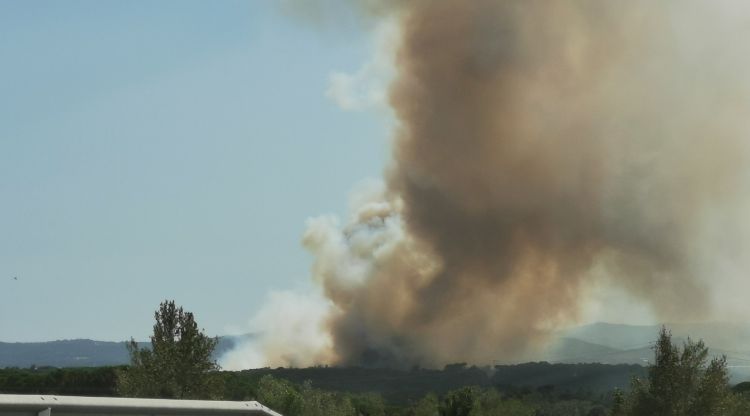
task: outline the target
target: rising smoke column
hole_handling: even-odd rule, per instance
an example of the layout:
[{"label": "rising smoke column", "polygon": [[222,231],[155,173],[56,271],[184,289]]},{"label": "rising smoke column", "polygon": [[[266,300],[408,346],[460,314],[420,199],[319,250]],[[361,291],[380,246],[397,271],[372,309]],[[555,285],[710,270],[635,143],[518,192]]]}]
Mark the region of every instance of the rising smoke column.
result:
[{"label": "rising smoke column", "polygon": [[747,223],[737,207],[746,203],[750,93],[748,52],[740,45],[750,32],[742,2],[652,1],[419,0],[395,2],[368,0],[367,9],[388,10],[400,21],[401,37],[390,101],[398,122],[392,164],[387,170],[384,187],[360,195],[349,222],[343,225],[328,217],[311,220],[302,242],[316,256],[312,274],[331,306],[325,328],[330,338],[325,350],[314,353],[334,363],[397,366],[418,364],[432,366],[459,361],[489,363],[498,359],[521,359],[543,343],[551,331],[578,320],[587,287],[602,276],[650,305],[657,316],[670,321],[706,318],[712,311],[710,289],[716,274],[706,258],[732,258],[712,244],[723,229]]}]

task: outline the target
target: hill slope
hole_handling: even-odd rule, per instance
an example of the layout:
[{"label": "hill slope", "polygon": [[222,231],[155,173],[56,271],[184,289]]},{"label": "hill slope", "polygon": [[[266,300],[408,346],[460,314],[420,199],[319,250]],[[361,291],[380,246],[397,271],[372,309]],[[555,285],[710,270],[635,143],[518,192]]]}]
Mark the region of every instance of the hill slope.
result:
[{"label": "hill slope", "polygon": [[[129,363],[129,357],[126,347],[126,342],[110,342],[85,339],[75,339],[73,340],[61,340],[45,342],[23,343],[10,343],[0,342],[0,368],[12,367],[27,368],[31,366],[72,367],[91,367],[121,365]],[[236,343],[243,339],[252,338],[252,335],[228,336],[220,337],[214,356],[218,358],[227,351],[233,348]],[[140,346],[147,347],[149,343],[141,341]]]}]

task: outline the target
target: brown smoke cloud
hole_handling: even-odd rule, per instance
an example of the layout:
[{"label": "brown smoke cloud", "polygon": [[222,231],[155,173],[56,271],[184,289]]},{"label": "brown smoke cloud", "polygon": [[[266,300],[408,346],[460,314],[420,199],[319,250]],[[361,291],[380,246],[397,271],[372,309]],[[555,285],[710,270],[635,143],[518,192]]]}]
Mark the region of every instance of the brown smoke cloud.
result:
[{"label": "brown smoke cloud", "polygon": [[416,0],[390,3],[401,25],[401,42],[396,60],[398,73],[390,94],[397,121],[393,164],[387,171],[385,187],[360,197],[350,222],[342,226],[327,217],[311,221],[303,242],[316,257],[313,274],[333,308],[327,324],[332,344],[326,355],[334,363],[378,365],[438,365],[459,361],[481,363],[528,356],[552,331],[579,319],[584,290],[602,271],[616,285],[649,303],[659,319],[692,320],[711,316],[713,269],[704,262],[710,256],[729,256],[712,246],[719,222],[733,228],[745,215],[725,207],[740,207],[746,200],[750,92],[748,50],[741,45],[750,33],[741,2],[655,1]]}]

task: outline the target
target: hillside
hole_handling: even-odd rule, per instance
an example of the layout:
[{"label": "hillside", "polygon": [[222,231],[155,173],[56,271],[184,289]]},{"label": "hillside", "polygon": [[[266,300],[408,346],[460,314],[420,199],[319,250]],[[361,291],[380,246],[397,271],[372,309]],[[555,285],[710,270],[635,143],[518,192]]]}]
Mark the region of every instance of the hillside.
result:
[{"label": "hillside", "polygon": [[[86,339],[75,339],[44,342],[22,343],[14,343],[0,342],[0,368],[14,367],[27,368],[32,366],[69,367],[91,367],[120,365],[129,363],[129,358],[125,342],[116,342],[98,341]],[[214,357],[219,357],[232,348],[241,340],[252,338],[252,335],[220,337]],[[148,347],[149,343],[141,341],[140,346]]]}]

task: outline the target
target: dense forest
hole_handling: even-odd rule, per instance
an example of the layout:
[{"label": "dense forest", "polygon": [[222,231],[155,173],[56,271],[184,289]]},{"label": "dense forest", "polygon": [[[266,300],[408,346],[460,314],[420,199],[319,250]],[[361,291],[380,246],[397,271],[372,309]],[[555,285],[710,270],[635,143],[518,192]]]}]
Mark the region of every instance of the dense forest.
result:
[{"label": "dense forest", "polygon": [[[218,372],[224,386],[222,397],[231,400],[243,400],[251,396],[260,379],[267,375],[299,385],[309,381],[313,386],[326,390],[353,393],[377,392],[390,402],[401,404],[420,398],[429,393],[444,394],[452,390],[466,386],[489,387],[508,392],[552,391],[568,395],[601,395],[618,388],[627,388],[632,377],[645,376],[645,368],[635,365],[569,364],[551,364],[542,362],[479,368],[460,364],[448,366],[443,370],[417,369],[407,370],[325,367],[297,368],[264,368],[234,372],[224,371]],[[55,368],[49,367],[19,369],[15,368],[0,369],[0,393],[27,393],[73,395],[109,396],[117,395],[117,371],[126,367]]]},{"label": "dense forest", "polygon": [[[215,373],[220,380],[221,393],[212,398],[227,400],[259,400],[286,415],[307,414],[291,407],[304,407],[306,402],[330,403],[329,414],[347,414],[346,409],[349,405],[361,415],[436,415],[429,411],[464,401],[484,403],[484,407],[509,408],[498,414],[543,416],[590,415],[607,415],[614,408],[618,391],[630,391],[631,381],[648,378],[648,368],[634,365],[575,364],[553,364],[541,362],[480,368],[458,364],[447,366],[442,370],[420,369],[402,370],[324,367],[300,368],[263,368],[236,372],[222,371]],[[0,369],[0,393],[102,396],[119,396],[117,385],[118,373],[126,366],[89,368],[63,368],[41,367]],[[739,396],[750,390],[750,383],[742,383],[733,387]]]},{"label": "dense forest", "polygon": [[[302,368],[265,368],[235,372],[223,371],[217,372],[222,388],[216,399],[233,400],[259,399],[271,407],[268,390],[279,390],[285,388],[304,394],[327,394],[336,400],[383,408],[389,414],[400,414],[430,398],[448,397],[452,394],[496,394],[525,403],[530,402],[551,407],[609,408],[612,404],[614,388],[627,386],[631,377],[645,376],[645,368],[631,365],[525,363],[525,364],[479,368],[458,364],[447,366],[442,370],[421,369],[403,370],[324,367]],[[118,396],[117,383],[118,373],[126,366],[89,368],[12,368],[0,369],[0,393],[25,394],[47,394],[101,396]]]}]

